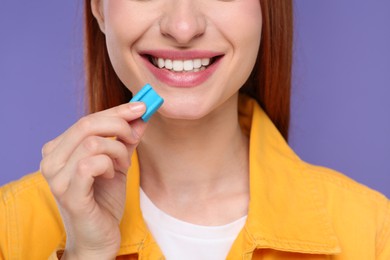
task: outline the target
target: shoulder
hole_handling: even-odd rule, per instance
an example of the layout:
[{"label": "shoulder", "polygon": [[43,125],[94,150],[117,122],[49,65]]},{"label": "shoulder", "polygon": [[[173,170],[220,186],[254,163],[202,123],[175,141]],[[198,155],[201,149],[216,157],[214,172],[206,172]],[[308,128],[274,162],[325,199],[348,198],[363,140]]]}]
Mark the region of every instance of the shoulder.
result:
[{"label": "shoulder", "polygon": [[[44,257],[55,248],[64,236],[61,219],[53,196],[47,183],[41,174],[38,172],[26,176],[19,180],[12,182],[0,187],[0,229],[5,231],[0,233],[0,248],[3,254],[7,254],[11,258],[23,259],[25,253],[35,256]],[[30,250],[33,248],[37,250]]]},{"label": "shoulder", "polygon": [[37,172],[25,176],[19,180],[11,182],[1,187],[0,188],[0,197],[2,206],[6,206],[23,205],[26,207],[30,207],[46,206],[51,207],[55,202],[48,185],[41,173]]},{"label": "shoulder", "polygon": [[370,203],[374,203],[376,206],[383,207],[388,206],[389,200],[383,194],[368,187],[337,171],[327,168],[306,163],[304,163],[304,172],[311,179],[319,185],[320,185],[324,188],[323,190],[329,198],[341,196],[346,199],[353,200],[358,200],[360,203],[369,202],[371,206],[375,206]]},{"label": "shoulder", "polygon": [[25,176],[19,180],[13,181],[4,185],[4,186],[0,187],[0,193],[2,200],[6,203],[16,196],[18,196],[22,195],[27,192],[41,188],[46,188],[47,184],[45,180],[42,175],[38,172],[37,172]]},{"label": "shoulder", "polygon": [[319,195],[319,207],[323,207],[331,219],[332,224],[342,244],[345,241],[353,241],[359,238],[365,241],[365,243],[374,243],[372,246],[376,249],[377,257],[383,252],[387,250],[386,255],[390,253],[390,201],[382,194],[364,185],[357,182],[345,175],[336,171],[326,168],[305,163],[304,172],[307,178],[311,180],[313,187]]}]

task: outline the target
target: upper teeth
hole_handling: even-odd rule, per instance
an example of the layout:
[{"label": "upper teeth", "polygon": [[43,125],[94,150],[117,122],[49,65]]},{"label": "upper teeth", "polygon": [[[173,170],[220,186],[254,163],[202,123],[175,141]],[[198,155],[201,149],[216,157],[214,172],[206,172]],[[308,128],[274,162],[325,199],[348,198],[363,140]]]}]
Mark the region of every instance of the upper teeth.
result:
[{"label": "upper teeth", "polygon": [[160,68],[164,68],[175,71],[179,72],[184,71],[198,71],[207,66],[210,64],[210,58],[206,58],[189,60],[175,60],[159,58],[153,58],[153,63]]}]

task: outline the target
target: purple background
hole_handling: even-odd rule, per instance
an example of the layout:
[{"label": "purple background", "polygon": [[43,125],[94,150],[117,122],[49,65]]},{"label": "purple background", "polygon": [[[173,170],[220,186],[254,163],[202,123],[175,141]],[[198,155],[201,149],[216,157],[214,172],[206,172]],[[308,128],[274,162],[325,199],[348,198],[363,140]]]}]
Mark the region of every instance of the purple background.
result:
[{"label": "purple background", "polygon": [[[390,197],[390,17],[390,1],[340,0],[315,1],[295,0],[296,19],[293,99],[290,144],[305,161],[336,169],[358,181],[380,191]],[[39,168],[41,146],[47,141],[59,135],[83,114],[82,45],[82,10],[81,1],[15,1],[7,0],[2,2],[0,12],[0,142],[1,146],[0,161],[3,169],[0,175],[0,185],[20,177]]]}]

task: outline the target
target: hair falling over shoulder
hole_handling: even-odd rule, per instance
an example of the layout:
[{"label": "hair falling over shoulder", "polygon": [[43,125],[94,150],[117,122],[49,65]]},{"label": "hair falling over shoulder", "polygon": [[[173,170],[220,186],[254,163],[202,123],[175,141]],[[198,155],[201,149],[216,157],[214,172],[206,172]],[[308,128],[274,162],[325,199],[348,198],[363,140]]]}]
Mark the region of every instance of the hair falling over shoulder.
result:
[{"label": "hair falling over shoulder", "polygon": [[[250,76],[240,91],[254,97],[260,105],[265,111],[287,141],[288,135],[290,112],[290,105],[292,58],[293,26],[293,7],[292,0],[259,0],[261,4],[263,22],[261,42],[256,64]],[[97,22],[92,14],[90,0],[84,0],[85,16],[85,65],[87,93],[86,94],[89,113],[100,111],[126,102],[131,99],[132,94],[124,85],[117,76],[110,62],[105,42],[105,36],[101,31]]]}]

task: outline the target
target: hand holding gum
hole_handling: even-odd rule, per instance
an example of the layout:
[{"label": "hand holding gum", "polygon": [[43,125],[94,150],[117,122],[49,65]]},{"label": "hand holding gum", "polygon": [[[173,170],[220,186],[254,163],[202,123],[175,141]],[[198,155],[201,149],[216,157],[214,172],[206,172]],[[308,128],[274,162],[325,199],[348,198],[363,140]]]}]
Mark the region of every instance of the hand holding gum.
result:
[{"label": "hand holding gum", "polygon": [[160,108],[164,101],[159,95],[155,92],[150,84],[146,84],[130,101],[130,102],[134,102],[139,101],[145,103],[146,107],[146,111],[141,118],[145,122],[147,122],[154,113]]}]

